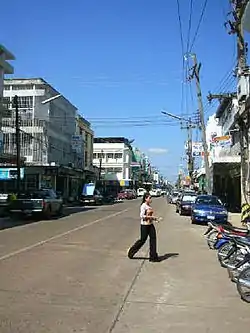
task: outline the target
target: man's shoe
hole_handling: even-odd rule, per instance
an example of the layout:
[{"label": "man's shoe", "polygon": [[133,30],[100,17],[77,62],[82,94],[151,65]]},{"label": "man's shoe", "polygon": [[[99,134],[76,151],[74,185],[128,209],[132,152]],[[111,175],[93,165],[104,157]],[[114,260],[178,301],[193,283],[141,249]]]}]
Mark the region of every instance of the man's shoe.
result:
[{"label": "man's shoe", "polygon": [[131,249],[130,247],[127,251],[127,255],[129,259],[133,259],[134,254],[131,253]]},{"label": "man's shoe", "polygon": [[152,262],[159,262],[162,260],[158,257],[154,258],[150,258],[149,261]]}]

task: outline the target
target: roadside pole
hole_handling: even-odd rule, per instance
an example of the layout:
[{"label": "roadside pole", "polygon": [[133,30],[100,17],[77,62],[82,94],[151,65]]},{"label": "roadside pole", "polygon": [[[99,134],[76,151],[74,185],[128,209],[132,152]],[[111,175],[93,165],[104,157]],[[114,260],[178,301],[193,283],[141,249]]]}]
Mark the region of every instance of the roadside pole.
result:
[{"label": "roadside pole", "polygon": [[204,161],[206,177],[206,189],[208,193],[208,194],[212,194],[211,178],[211,174],[209,164],[209,155],[207,142],[206,137],[206,129],[204,116],[204,112],[200,82],[200,73],[201,63],[198,64],[196,54],[192,54],[188,55],[193,59],[194,66],[193,64],[192,72],[190,76],[190,80],[194,78],[196,83],[197,97],[199,113],[199,117],[201,128],[202,138],[202,142],[204,154]]},{"label": "roadside pole", "polygon": [[16,161],[17,173],[16,186],[17,194],[20,194],[21,177],[20,174],[21,164],[21,160],[20,137],[20,131],[19,116],[18,97],[16,94],[13,99],[13,103],[15,108],[15,127],[16,145]]}]

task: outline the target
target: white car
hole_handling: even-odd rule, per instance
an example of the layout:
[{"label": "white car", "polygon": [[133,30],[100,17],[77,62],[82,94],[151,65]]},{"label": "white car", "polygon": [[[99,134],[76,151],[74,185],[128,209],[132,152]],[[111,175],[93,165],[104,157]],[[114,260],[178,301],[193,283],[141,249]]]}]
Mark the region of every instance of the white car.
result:
[{"label": "white car", "polygon": [[159,189],[154,189],[150,190],[150,195],[153,197],[157,197],[161,196],[161,190]]},{"label": "white car", "polygon": [[137,191],[137,195],[138,197],[142,197],[147,191],[143,188],[138,188]]}]

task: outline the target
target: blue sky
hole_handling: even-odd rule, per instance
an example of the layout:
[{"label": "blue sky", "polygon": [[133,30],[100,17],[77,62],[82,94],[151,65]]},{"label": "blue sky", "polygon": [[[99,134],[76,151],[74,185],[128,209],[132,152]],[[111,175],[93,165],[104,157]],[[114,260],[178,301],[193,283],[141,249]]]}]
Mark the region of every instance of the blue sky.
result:
[{"label": "blue sky", "polygon": [[[187,95],[188,107],[181,108],[182,67],[182,57],[176,0],[81,0],[56,2],[45,0],[41,2],[13,0],[3,5],[6,14],[1,17],[2,28],[0,35],[0,41],[15,54],[17,59],[14,63],[16,77],[42,77],[53,85],[77,106],[82,114],[92,122],[96,136],[124,136],[135,140],[135,144],[149,155],[153,163],[161,169],[163,173],[171,179],[176,177],[181,159],[186,134],[176,122],[169,125],[169,121],[159,114],[162,108],[172,113],[179,114],[188,112],[193,113],[197,108],[195,94],[193,103],[189,89],[189,85],[185,83],[184,90]],[[206,11],[193,49],[202,63],[201,81],[205,103],[206,117],[216,109],[206,107],[206,97],[208,91],[218,86],[224,89],[230,89],[230,79],[220,86],[220,81],[233,65],[235,54],[235,37],[228,35],[223,25],[228,8],[229,0],[208,0]],[[187,43],[189,15],[189,0],[180,0],[181,14],[185,48]],[[199,19],[203,1],[194,0],[191,33],[192,40]],[[161,148],[161,154],[149,152],[153,148]],[[150,126],[134,126],[138,124],[152,123]],[[109,122],[100,118],[113,118]],[[114,118],[128,118],[123,120]]]}]

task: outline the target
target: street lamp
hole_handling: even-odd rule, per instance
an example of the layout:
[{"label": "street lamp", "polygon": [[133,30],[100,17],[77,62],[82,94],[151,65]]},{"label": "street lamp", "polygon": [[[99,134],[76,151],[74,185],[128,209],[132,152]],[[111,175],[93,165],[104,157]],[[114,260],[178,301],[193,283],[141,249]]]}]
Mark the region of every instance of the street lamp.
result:
[{"label": "street lamp", "polygon": [[54,96],[53,96],[41,102],[41,104],[46,104],[62,96],[63,95],[59,94]]},{"label": "street lamp", "polygon": [[182,121],[186,121],[187,123],[191,124],[196,127],[196,123],[191,120],[191,118],[187,119],[183,117],[178,116],[168,112],[162,110],[161,113],[172,118]]},{"label": "street lamp", "polygon": [[194,160],[192,152],[192,129],[196,127],[196,124],[191,120],[191,116],[189,119],[185,119],[184,117],[181,117],[165,111],[163,109],[161,112],[162,114],[178,120],[180,121],[184,121],[188,124],[184,128],[188,130],[188,154],[187,152],[188,158],[188,167],[190,179],[192,179],[192,177],[194,166]]}]

